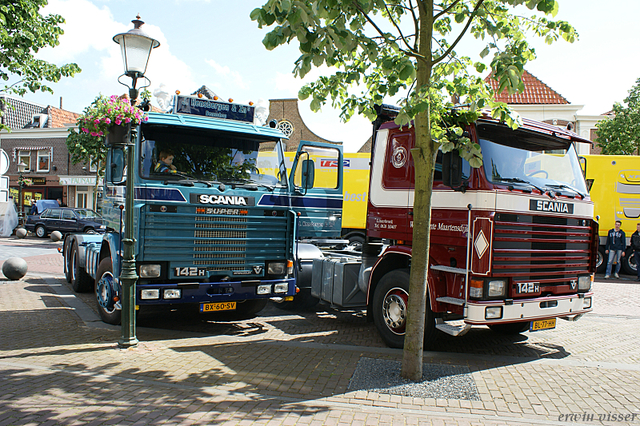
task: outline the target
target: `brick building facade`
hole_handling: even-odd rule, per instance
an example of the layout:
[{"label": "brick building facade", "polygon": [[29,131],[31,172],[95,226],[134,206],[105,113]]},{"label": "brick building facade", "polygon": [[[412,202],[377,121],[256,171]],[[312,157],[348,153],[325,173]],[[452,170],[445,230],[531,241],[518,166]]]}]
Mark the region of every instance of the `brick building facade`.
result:
[{"label": "brick building facade", "polygon": [[50,106],[44,106],[9,96],[0,96],[0,107],[2,111],[2,123],[11,128],[11,132],[4,131],[0,132],[0,146],[9,157],[9,168],[5,175],[9,178],[9,194],[19,207],[19,174],[17,165],[22,161],[27,165],[27,170],[22,174],[27,183],[22,187],[22,202],[25,213],[29,212],[32,200],[43,199],[60,199],[65,205],[92,208],[94,196],[94,186],[96,181],[95,170],[90,164],[72,164],[66,145],[68,129],[75,126],[75,122],[79,114]]},{"label": "brick building facade", "polygon": [[289,139],[286,144],[286,151],[296,151],[301,140],[330,143],[339,145],[341,142],[330,141],[317,135],[308,128],[300,115],[298,107],[298,99],[292,98],[290,99],[276,99],[270,100],[269,111],[269,115],[267,123],[274,119],[278,121],[278,127]]}]

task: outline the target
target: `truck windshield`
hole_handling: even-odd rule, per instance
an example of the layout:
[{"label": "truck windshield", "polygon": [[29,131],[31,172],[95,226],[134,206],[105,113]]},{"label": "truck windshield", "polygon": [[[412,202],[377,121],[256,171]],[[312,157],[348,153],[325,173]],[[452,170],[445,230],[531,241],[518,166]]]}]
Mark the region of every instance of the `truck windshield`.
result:
[{"label": "truck windshield", "polygon": [[152,127],[143,128],[143,134],[140,153],[141,177],[155,180],[194,180],[210,182],[265,185],[266,186],[286,186],[286,169],[284,165],[282,150],[278,142],[271,140],[266,141],[254,140],[247,136],[233,138],[214,133],[194,132],[190,134],[171,132],[167,129],[160,129]]},{"label": "truck windshield", "polygon": [[566,149],[555,147],[551,150],[530,150],[499,144],[486,139],[480,139],[480,143],[483,159],[484,168],[487,179],[494,183],[505,184],[521,184],[562,192],[574,192],[584,196],[588,193],[585,182],[574,147],[571,145]]}]

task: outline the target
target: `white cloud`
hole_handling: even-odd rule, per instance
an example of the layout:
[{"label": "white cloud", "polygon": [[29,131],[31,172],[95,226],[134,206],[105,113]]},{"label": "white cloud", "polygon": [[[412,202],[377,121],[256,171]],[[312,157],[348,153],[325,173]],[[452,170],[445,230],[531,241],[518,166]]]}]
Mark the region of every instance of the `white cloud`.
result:
[{"label": "white cloud", "polygon": [[245,90],[249,88],[249,86],[244,80],[241,74],[237,71],[233,71],[227,66],[223,66],[219,64],[214,60],[210,59],[204,61],[212,67],[217,75],[217,77],[225,81],[217,81],[216,84],[217,87],[222,87],[226,86],[230,83],[236,87],[240,89]]}]

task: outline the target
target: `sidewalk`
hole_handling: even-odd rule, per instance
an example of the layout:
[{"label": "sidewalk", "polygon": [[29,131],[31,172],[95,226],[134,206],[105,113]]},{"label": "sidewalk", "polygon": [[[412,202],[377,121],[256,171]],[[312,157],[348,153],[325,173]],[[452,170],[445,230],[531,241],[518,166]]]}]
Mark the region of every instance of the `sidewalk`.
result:
[{"label": "sidewalk", "polygon": [[[425,352],[426,368],[436,372],[454,368],[475,387],[475,399],[446,398],[451,388],[438,388],[440,397],[410,397],[368,390],[349,391],[350,381],[363,359],[401,360],[401,351],[390,348],[318,343],[318,331],[289,334],[266,321],[251,320],[235,325],[240,332],[216,335],[138,328],[140,343],[136,348],[118,349],[119,328],[102,324],[91,310],[73,296],[61,277],[29,274],[21,281],[0,281],[0,381],[0,425],[27,424],[259,424],[367,425],[388,424],[464,425],[565,424],[559,416],[578,414],[586,416],[571,424],[611,424],[598,421],[599,415],[622,415],[623,421],[614,424],[639,424],[640,400],[637,391],[640,380],[639,352],[629,353],[628,332],[619,328],[625,324],[637,332],[640,320],[608,318],[605,322],[586,318],[578,329],[571,322],[556,332],[567,342],[566,347],[540,347],[539,356],[523,357],[442,352]],[[595,336],[609,333],[618,344],[601,353],[596,338],[582,338],[573,331],[591,328]],[[570,335],[581,342],[573,347]],[[437,378],[447,380],[447,373]]]}]

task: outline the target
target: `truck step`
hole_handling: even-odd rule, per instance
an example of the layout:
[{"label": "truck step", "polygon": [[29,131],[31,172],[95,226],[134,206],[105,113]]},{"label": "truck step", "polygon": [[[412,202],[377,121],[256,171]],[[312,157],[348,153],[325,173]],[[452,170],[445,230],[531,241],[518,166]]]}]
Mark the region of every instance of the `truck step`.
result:
[{"label": "truck step", "polygon": [[463,274],[463,275],[467,273],[466,269],[448,266],[440,265],[432,265],[431,264],[430,269],[440,271],[457,274]]},{"label": "truck step", "polygon": [[465,323],[461,323],[457,325],[446,323],[440,318],[436,318],[436,329],[437,329],[445,333],[455,337],[464,335],[471,329],[471,325]]},{"label": "truck step", "polygon": [[465,304],[465,300],[451,297],[440,297],[436,298],[436,301],[443,303],[451,304],[460,306],[464,306]]}]

